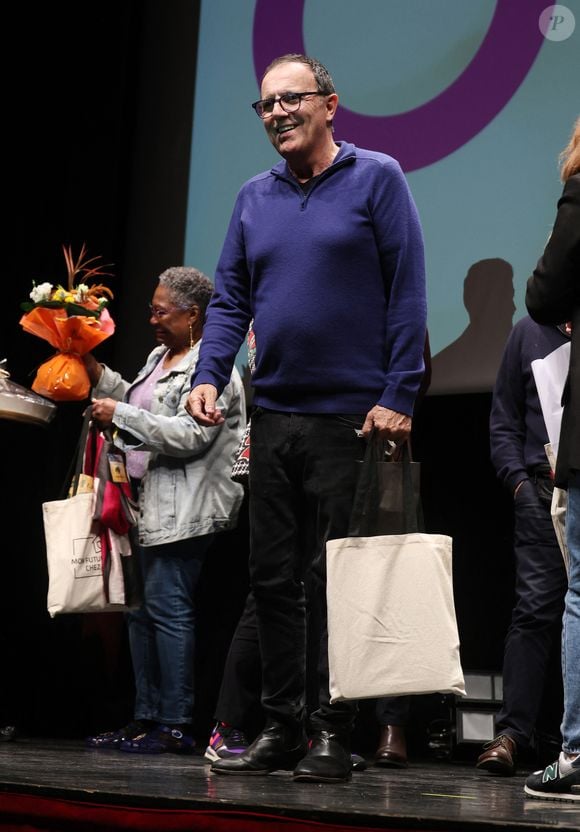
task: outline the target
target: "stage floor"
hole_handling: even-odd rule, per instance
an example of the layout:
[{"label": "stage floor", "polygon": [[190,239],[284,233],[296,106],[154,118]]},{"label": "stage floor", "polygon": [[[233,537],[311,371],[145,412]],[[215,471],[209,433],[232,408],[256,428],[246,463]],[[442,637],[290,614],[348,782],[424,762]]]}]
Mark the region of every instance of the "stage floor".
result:
[{"label": "stage floor", "polygon": [[111,806],[138,807],[143,809],[186,810],[196,809],[243,812],[315,821],[321,824],[395,829],[470,830],[580,830],[580,804],[525,799],[523,788],[526,770],[511,778],[499,778],[476,770],[471,764],[432,760],[413,763],[406,771],[372,768],[354,773],[351,782],[331,785],[294,783],[290,773],[280,772],[264,777],[234,777],[211,774],[208,763],[200,756],[185,757],[173,755],[143,756],[111,751],[86,750],[79,740],[20,739],[16,742],[0,744],[0,829],[8,795],[25,795]]}]

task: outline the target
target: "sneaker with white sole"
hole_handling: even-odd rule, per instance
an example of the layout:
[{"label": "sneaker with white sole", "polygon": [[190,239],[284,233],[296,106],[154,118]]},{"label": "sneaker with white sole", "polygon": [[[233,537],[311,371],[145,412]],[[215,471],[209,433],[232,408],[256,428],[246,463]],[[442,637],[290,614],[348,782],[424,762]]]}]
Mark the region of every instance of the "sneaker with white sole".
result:
[{"label": "sneaker with white sole", "polygon": [[205,758],[212,761],[234,757],[245,752],[250,745],[244,733],[240,730],[223,722],[218,722],[212,731],[207,748],[204,755]]},{"label": "sneaker with white sole", "polygon": [[543,769],[532,774],[526,779],[524,790],[526,795],[533,798],[575,802],[580,803],[580,755],[573,760],[566,759],[562,751],[557,761]]}]

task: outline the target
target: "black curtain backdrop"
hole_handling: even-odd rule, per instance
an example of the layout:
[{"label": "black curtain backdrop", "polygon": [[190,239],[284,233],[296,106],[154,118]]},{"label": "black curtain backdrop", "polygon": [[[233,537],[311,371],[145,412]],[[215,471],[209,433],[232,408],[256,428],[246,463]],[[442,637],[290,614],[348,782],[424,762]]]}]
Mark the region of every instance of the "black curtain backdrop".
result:
[{"label": "black curtain backdrop", "polygon": [[[19,324],[21,302],[27,299],[33,281],[58,283],[66,279],[61,244],[71,244],[77,252],[82,243],[113,266],[111,312],[118,326],[115,335],[98,348],[97,356],[132,378],[151,346],[146,310],[158,274],[166,267],[182,263],[199,6],[195,0],[102,0],[13,6],[4,29],[13,49],[3,51],[5,85],[3,299],[0,309],[0,358],[7,358],[13,381],[30,387],[36,367],[53,353],[46,343],[23,332]],[[131,716],[132,678],[123,620],[120,614],[48,617],[45,606],[47,581],[40,503],[58,497],[77,440],[84,403],[59,404],[57,418],[45,428],[0,419],[0,447],[2,455],[2,602],[0,608],[0,721],[14,721],[29,735],[82,737],[86,733],[119,725]],[[423,462],[423,493],[427,530],[453,535],[456,601],[465,670],[501,671],[503,642],[513,599],[510,504],[495,478],[488,456],[489,394],[427,396],[414,425],[414,457]],[[219,540],[200,585],[196,727],[202,746],[210,727],[226,649],[247,591],[247,523],[245,510],[238,529]],[[361,721],[359,749],[375,742],[375,727],[371,719]],[[557,725],[557,706],[550,706],[546,718]]]},{"label": "black curtain backdrop", "polygon": [[[69,243],[77,254],[84,241],[90,253],[115,266],[113,315],[126,287],[123,270],[130,187],[130,162],[133,144],[143,13],[139,3],[109,1],[96,3],[63,3],[13,7],[5,32],[13,47],[11,57],[3,50],[6,103],[5,116],[5,194],[3,263],[5,300],[1,306],[0,357],[6,358],[13,381],[30,387],[36,368],[54,352],[47,343],[25,333],[19,325],[21,302],[27,300],[33,282],[66,282],[66,271],[61,246]],[[0,445],[2,452],[3,575],[0,626],[2,657],[0,688],[3,721],[16,722],[23,732],[67,736],[81,732],[93,687],[98,687],[100,672],[91,643],[83,638],[83,620],[77,615],[50,621],[46,609],[47,575],[40,503],[58,498],[79,433],[83,403],[59,404],[56,418],[47,428],[4,420],[0,422]],[[103,359],[113,360],[113,340],[102,346]]]}]

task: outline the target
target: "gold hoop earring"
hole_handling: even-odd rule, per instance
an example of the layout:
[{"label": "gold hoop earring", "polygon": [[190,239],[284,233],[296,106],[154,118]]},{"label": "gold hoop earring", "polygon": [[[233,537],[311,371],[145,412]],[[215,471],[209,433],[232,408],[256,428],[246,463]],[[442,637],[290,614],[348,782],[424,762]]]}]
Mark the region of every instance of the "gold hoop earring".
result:
[{"label": "gold hoop earring", "polygon": [[190,342],[189,347],[191,350],[195,346],[195,342],[193,336],[193,331],[191,321],[189,324],[189,340]]}]

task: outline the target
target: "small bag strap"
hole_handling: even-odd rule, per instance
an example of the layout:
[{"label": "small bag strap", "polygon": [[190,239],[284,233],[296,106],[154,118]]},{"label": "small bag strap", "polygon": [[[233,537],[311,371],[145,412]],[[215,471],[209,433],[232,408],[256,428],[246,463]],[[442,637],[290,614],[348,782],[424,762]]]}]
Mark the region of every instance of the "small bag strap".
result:
[{"label": "small bag strap", "polygon": [[[378,478],[376,465],[382,457],[379,448],[379,441],[373,432],[367,443],[364,456],[359,472],[349,523],[348,536],[354,537],[364,535],[363,530],[374,524],[378,509],[379,500],[378,493]],[[382,449],[383,455],[385,450],[383,444]]]},{"label": "small bag strap", "polygon": [[405,520],[407,532],[424,532],[425,530],[421,496],[415,494],[412,475],[410,446],[407,441],[402,447],[403,481],[403,497]]},{"label": "small bag strap", "polygon": [[65,499],[68,495],[72,496],[76,495],[79,485],[80,475],[83,471],[85,454],[91,423],[92,407],[88,406],[83,413],[83,421],[79,438],[61,490],[61,494],[60,499]]}]

